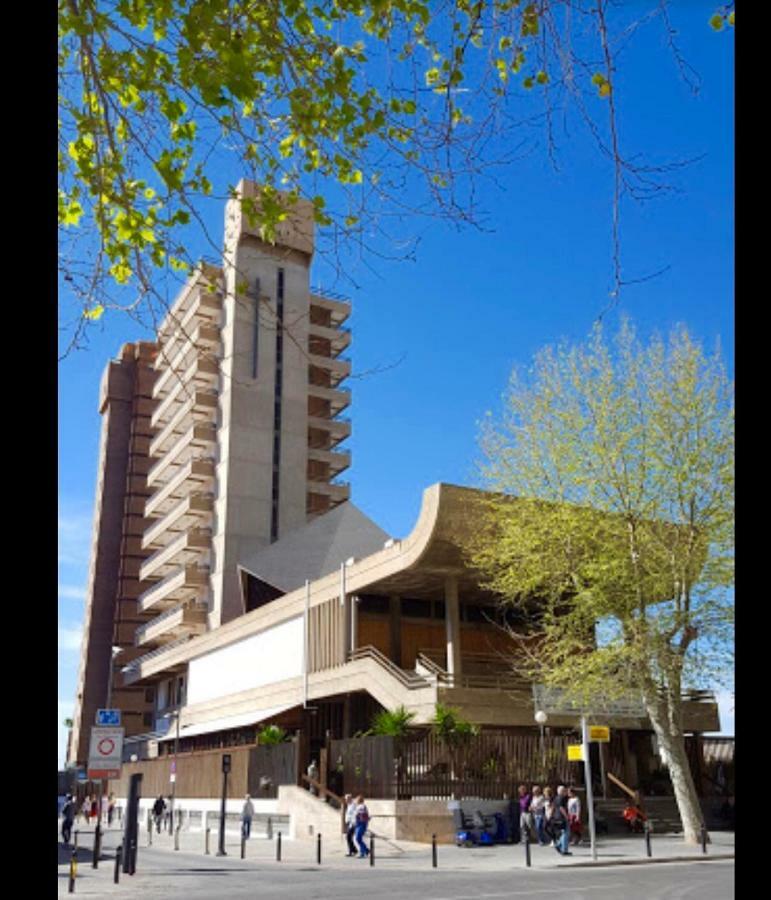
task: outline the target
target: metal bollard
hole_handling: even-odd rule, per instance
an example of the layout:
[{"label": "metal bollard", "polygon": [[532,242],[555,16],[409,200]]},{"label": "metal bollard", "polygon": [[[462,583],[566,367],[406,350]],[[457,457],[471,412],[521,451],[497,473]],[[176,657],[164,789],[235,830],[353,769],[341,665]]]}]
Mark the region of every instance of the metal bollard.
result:
[{"label": "metal bollard", "polygon": [[78,847],[78,842],[79,830],[75,830],[74,835],[75,838],[73,848],[74,851],[77,851]]},{"label": "metal bollard", "polygon": [[372,833],[370,833],[370,851],[369,855],[370,859],[370,867],[373,867],[375,864],[375,835]]},{"label": "metal bollard", "polygon": [[241,842],[241,854],[240,858],[243,859],[245,858],[246,837],[242,829]]},{"label": "metal bollard", "polygon": [[707,831],[705,823],[702,822],[701,827],[701,838],[702,850],[703,854],[707,854]]},{"label": "metal bollard", "polygon": [[436,834],[432,834],[432,867],[437,869],[437,851]]},{"label": "metal bollard", "polygon": [[320,865],[321,863],[321,848],[322,836],[320,832],[317,836],[317,864]]},{"label": "metal bollard", "polygon": [[205,853],[207,856],[210,852],[209,845],[211,828],[207,827],[205,831]]},{"label": "metal bollard", "polygon": [[75,880],[77,876],[77,849],[74,849],[71,856],[69,872],[69,877],[68,892],[72,894],[75,890]]},{"label": "metal bollard", "polygon": [[148,826],[148,846],[151,847],[153,838],[152,839],[153,827],[152,819],[149,815],[147,824]]},{"label": "metal bollard", "polygon": [[98,822],[94,833],[93,855],[92,862],[92,868],[97,869],[98,867],[98,863],[101,850],[101,832]]},{"label": "metal bollard", "polygon": [[525,861],[526,867],[531,867],[531,853],[529,835],[526,830],[524,835],[525,857]]},{"label": "metal bollard", "polygon": [[179,823],[175,830],[174,835],[174,850],[177,851],[179,850],[179,840],[180,826]]},{"label": "metal bollard", "polygon": [[118,885],[120,878],[120,863],[122,852],[122,845],[118,845],[116,849],[114,872],[114,883]]},{"label": "metal bollard", "polygon": [[267,822],[267,837],[270,841],[273,839],[273,831],[272,820],[269,815]]},{"label": "metal bollard", "polygon": [[651,836],[651,832],[650,827],[648,822],[646,822],[644,832],[645,830],[645,834],[646,854],[648,858],[652,857]]},{"label": "metal bollard", "polygon": [[279,862],[281,861],[281,844],[282,834],[279,830],[277,834],[276,853],[276,861]]}]

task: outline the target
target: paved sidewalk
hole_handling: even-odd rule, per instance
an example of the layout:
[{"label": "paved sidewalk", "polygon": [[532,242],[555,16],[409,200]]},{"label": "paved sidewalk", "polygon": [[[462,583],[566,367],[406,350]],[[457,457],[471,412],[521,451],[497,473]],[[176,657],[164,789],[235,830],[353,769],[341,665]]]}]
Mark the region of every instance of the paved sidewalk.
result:
[{"label": "paved sidewalk", "polygon": [[[571,847],[571,857],[560,856],[553,847],[530,846],[531,869],[538,869],[646,864],[668,861],[704,861],[733,858],[735,843],[734,832],[711,832],[707,855],[703,854],[701,846],[689,845],[678,835],[653,835],[651,840],[652,858],[647,858],[644,837],[602,837],[597,844],[598,860],[593,860],[589,844]],[[209,841],[210,855],[205,854],[205,835],[199,831],[180,831],[178,852],[174,850],[174,838],[167,833],[153,833],[150,846],[146,829],[141,828],[138,853],[141,858],[149,850],[156,859],[168,854],[175,859],[200,857],[201,861],[219,860],[224,865],[234,862],[264,866],[317,866],[317,840],[290,840],[282,834],[280,863],[276,861],[277,833],[272,840],[256,836],[246,842],[244,860],[240,859],[241,849],[240,835],[234,831],[226,831],[226,857],[217,857],[218,831],[212,830]],[[524,844],[466,848],[441,844],[437,848],[438,867],[444,870],[508,871],[527,868]],[[405,841],[392,841],[375,836],[375,866],[404,870],[432,869],[431,845]],[[347,858],[345,841],[341,835],[321,836],[322,867],[347,870],[369,866],[369,861]],[[94,827],[78,828],[79,865],[91,867]],[[104,831],[102,867],[112,865],[114,849],[122,838],[121,830],[116,825]],[[71,853],[59,842],[60,866],[65,867]]]}]

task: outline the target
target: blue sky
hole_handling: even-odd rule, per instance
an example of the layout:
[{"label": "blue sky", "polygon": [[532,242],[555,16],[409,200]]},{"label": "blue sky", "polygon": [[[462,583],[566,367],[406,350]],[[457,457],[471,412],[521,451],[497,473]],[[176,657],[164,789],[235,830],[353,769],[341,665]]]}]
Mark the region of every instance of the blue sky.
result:
[{"label": "blue sky", "polygon": [[[497,177],[501,186],[485,185],[479,194],[492,232],[458,231],[444,222],[424,220],[403,225],[405,236],[420,236],[414,262],[371,261],[375,272],[353,256],[347,261],[359,289],[333,282],[321,260],[312,281],[345,290],[352,298],[353,422],[351,480],[353,501],[395,537],[409,533],[417,517],[423,489],[436,481],[476,484],[477,424],[488,409],[497,412],[512,366],[526,366],[537,349],[560,338],[582,339],[607,303],[611,279],[610,206],[612,171],[577,126],[560,142],[559,173],[548,164],[541,134],[532,133],[532,152]],[[614,326],[621,311],[631,316],[643,336],[682,321],[711,348],[718,337],[730,367],[733,359],[733,33],[714,34],[707,25],[714,3],[679,3],[670,13],[684,55],[701,77],[701,90],[696,98],[681,81],[658,28],[641,28],[622,56],[617,93],[623,147],[658,162],[703,157],[668,178],[679,190],[647,205],[625,201],[622,212],[622,248],[625,278],[636,279],[668,267],[662,276],[627,288],[607,321]],[[89,348],[69,355],[59,366],[59,720],[71,713],[76,684],[99,439],[98,388],[103,367],[125,341],[150,336],[127,317],[108,312],[99,326],[91,330]],[[733,733],[732,694],[720,703],[724,733]],[[222,235],[221,205],[214,218],[215,234]],[[59,764],[64,756],[64,730],[60,727]]]}]

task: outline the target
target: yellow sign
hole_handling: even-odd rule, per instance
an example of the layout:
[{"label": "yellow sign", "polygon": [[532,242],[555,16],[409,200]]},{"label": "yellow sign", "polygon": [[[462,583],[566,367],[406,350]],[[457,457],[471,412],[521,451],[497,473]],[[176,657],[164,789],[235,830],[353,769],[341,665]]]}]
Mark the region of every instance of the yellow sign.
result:
[{"label": "yellow sign", "polygon": [[589,741],[602,742],[610,742],[610,729],[606,726],[593,726],[589,725]]},{"label": "yellow sign", "polygon": [[568,745],[567,750],[568,761],[583,761],[583,746],[580,744],[575,744],[571,745]]}]

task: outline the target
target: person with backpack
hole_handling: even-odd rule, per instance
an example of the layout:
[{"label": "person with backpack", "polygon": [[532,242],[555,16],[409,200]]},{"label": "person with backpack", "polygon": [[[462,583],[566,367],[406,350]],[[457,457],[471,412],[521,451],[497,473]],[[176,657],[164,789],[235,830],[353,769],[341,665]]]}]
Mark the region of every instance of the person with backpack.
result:
[{"label": "person with backpack", "polygon": [[364,858],[369,857],[370,851],[364,840],[364,836],[368,826],[370,817],[367,806],[364,802],[364,798],[361,794],[356,797],[355,820],[356,825],[355,838],[356,842],[359,848],[359,858]]},{"label": "person with backpack", "polygon": [[68,795],[65,803],[62,809],[62,822],[61,833],[64,844],[68,845],[70,841],[72,828],[76,812],[76,805],[72,795]]}]

